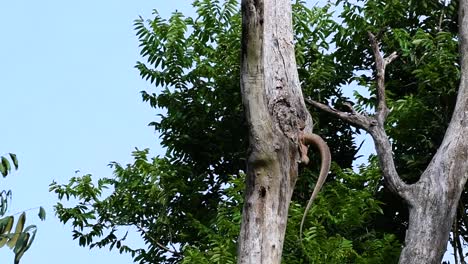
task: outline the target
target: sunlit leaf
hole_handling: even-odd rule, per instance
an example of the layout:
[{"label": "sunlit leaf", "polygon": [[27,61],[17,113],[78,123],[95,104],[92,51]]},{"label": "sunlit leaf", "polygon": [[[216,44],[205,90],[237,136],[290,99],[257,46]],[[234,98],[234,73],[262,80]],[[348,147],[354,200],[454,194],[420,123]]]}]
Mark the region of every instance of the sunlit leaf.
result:
[{"label": "sunlit leaf", "polygon": [[15,169],[18,169],[18,162],[16,154],[10,153],[9,154],[9,155],[11,159],[13,162]]},{"label": "sunlit leaf", "polygon": [[23,231],[24,226],[26,219],[26,214],[24,211],[20,216],[16,222],[16,225],[15,230],[12,237],[7,243],[7,245],[11,248],[15,247],[15,245],[18,239]]}]

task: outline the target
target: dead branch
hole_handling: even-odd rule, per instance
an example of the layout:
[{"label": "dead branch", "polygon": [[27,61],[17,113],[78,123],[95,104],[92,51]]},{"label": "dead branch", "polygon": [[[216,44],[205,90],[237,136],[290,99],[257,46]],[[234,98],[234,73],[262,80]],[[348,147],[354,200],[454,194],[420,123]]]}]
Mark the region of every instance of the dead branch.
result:
[{"label": "dead branch", "polygon": [[377,109],[377,113],[376,117],[379,124],[383,125],[388,115],[389,111],[386,104],[385,89],[385,72],[386,66],[392,62],[392,61],[398,57],[395,51],[389,56],[387,58],[383,58],[379,47],[379,43],[374,35],[370,32],[368,32],[369,38],[374,56],[376,65],[377,92],[377,102],[378,100]]},{"label": "dead branch", "polygon": [[377,124],[373,118],[356,112],[353,107],[349,105],[351,113],[347,112],[340,111],[327,105],[321,103],[313,100],[310,98],[306,98],[305,101],[309,104],[318,109],[322,111],[330,114],[355,126],[356,127],[361,128],[369,132],[371,126],[375,126]]},{"label": "dead branch", "polygon": [[357,127],[365,130],[373,137],[374,143],[379,159],[380,166],[382,170],[385,180],[392,191],[398,194],[403,198],[407,198],[411,194],[408,190],[410,186],[403,182],[397,173],[394,162],[391,144],[385,131],[384,124],[389,113],[389,110],[386,103],[385,90],[385,67],[398,57],[395,51],[386,58],[382,56],[377,39],[372,33],[368,33],[375,59],[376,67],[377,97],[377,106],[375,116],[370,116],[358,113],[351,107],[350,112],[346,112],[340,111],[329,106],[315,101],[311,99],[306,99],[307,103],[320,110],[330,114]]}]

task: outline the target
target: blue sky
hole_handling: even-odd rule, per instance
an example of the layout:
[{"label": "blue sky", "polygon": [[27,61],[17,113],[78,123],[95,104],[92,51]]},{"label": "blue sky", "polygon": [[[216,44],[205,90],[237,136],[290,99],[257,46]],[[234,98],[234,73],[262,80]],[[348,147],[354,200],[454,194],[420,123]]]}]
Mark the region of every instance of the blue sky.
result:
[{"label": "blue sky", "polygon": [[[78,263],[132,263],[131,257],[106,250],[89,250],[78,246],[77,242],[72,240],[70,226],[61,224],[54,216],[52,208],[57,198],[48,191],[48,185],[54,180],[60,183],[66,183],[76,170],[98,176],[110,176],[111,172],[107,165],[110,161],[131,162],[130,153],[136,147],[142,148],[150,147],[154,153],[162,153],[157,136],[147,124],[154,119],[156,112],[141,100],[139,91],[149,87],[148,83],[140,79],[137,70],[133,68],[139,57],[138,43],[133,30],[133,20],[140,15],[149,19],[154,8],[164,16],[176,9],[192,15],[191,0],[163,1],[123,0],[75,1],[45,0],[41,1],[22,0],[0,2],[0,111],[2,122],[0,133],[0,154],[11,152],[18,154],[20,170],[5,179],[0,179],[1,189],[13,189],[13,203],[10,208],[10,214],[41,205],[47,210],[47,220],[41,223],[37,217],[37,210],[29,211],[27,222],[37,224],[39,230],[33,246],[23,257],[22,264],[61,263],[73,264]],[[12,263],[13,254],[3,247],[0,251],[0,263]]]}]

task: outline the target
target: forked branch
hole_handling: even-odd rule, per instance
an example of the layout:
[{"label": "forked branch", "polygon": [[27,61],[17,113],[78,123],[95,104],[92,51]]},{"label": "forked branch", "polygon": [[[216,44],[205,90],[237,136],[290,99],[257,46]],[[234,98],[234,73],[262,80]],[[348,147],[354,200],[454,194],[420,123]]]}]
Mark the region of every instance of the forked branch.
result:
[{"label": "forked branch", "polygon": [[396,52],[393,52],[389,57],[383,58],[379,47],[379,43],[374,35],[370,32],[368,32],[370,42],[373,53],[375,60],[376,65],[377,99],[378,103],[377,106],[377,110],[376,117],[379,124],[383,125],[388,115],[389,111],[386,104],[385,87],[385,70],[387,65],[397,58]]},{"label": "forked branch", "polygon": [[396,170],[393,158],[392,147],[384,128],[385,122],[389,113],[389,110],[386,103],[385,90],[385,67],[398,57],[395,51],[389,56],[384,58],[381,53],[377,39],[372,33],[369,33],[369,38],[375,61],[376,67],[375,71],[377,88],[377,102],[376,113],[372,116],[365,114],[358,113],[350,106],[350,112],[344,112],[333,108],[327,105],[320,103],[309,98],[304,100],[310,105],[320,110],[330,114],[354,126],[365,130],[373,137],[376,150],[379,158],[379,162],[386,182],[391,190],[404,198],[408,198],[409,193],[408,190],[409,186],[401,180]]}]

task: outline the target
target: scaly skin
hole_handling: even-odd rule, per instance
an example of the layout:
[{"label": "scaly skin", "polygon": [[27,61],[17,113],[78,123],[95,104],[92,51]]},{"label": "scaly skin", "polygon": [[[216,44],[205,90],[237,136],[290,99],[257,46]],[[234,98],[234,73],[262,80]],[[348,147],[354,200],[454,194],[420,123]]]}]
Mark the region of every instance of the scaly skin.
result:
[{"label": "scaly skin", "polygon": [[319,150],[321,158],[321,166],[320,173],[312,194],[305,209],[305,210],[300,226],[300,237],[302,241],[303,226],[308,212],[313,202],[317,196],[325,181],[329,172],[331,163],[331,156],[329,148],[325,141],[319,136],[315,134],[303,134],[302,136],[301,153],[302,157],[301,158],[302,163],[308,164],[309,160],[307,156],[307,147],[304,145],[314,145]]}]

